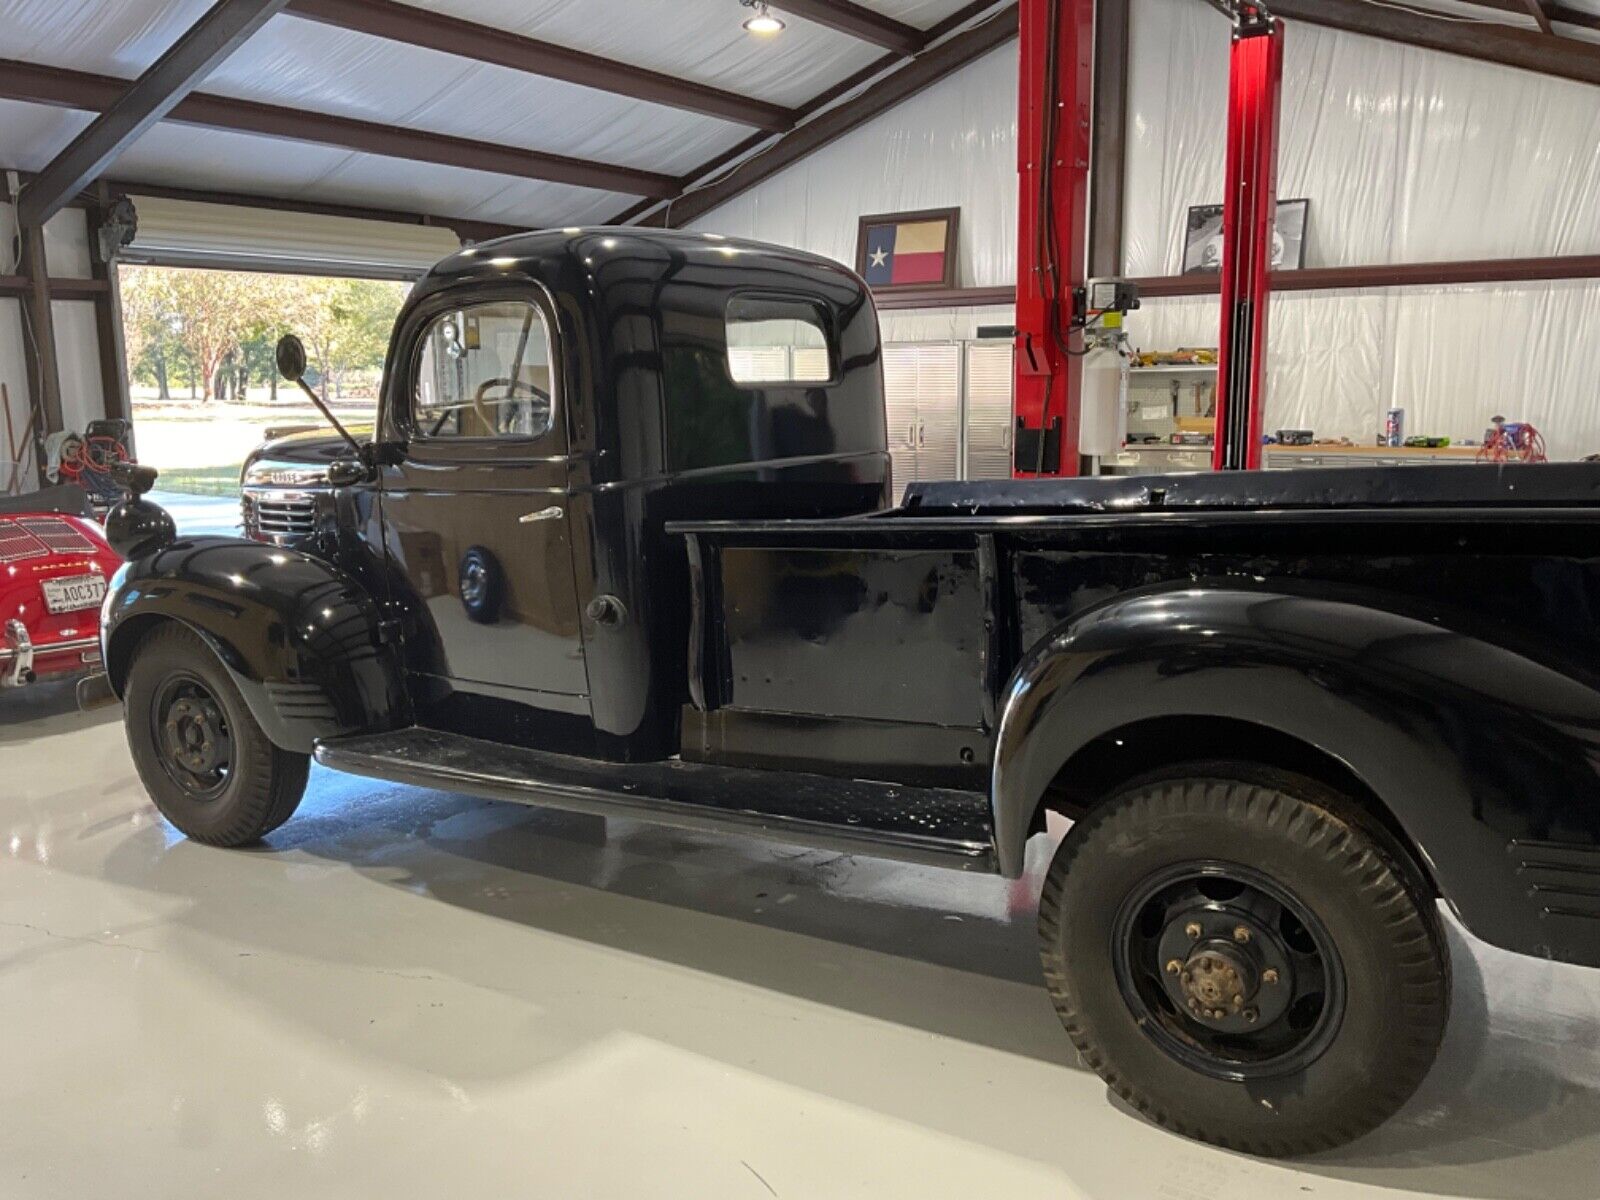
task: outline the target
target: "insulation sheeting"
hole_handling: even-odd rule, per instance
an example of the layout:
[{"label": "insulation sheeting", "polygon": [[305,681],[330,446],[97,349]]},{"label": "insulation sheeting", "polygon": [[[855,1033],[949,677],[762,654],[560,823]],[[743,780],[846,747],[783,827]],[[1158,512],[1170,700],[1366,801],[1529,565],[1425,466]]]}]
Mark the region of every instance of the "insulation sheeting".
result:
[{"label": "insulation sheeting", "polygon": [[[745,125],[280,14],[211,73],[201,90],[234,98],[647,170],[678,176],[731,148],[753,131]],[[590,223],[616,216],[637,196],[388,159],[312,144],[163,123],[143,136],[110,173],[114,178],[414,211],[524,226]],[[732,0],[692,4],[676,0],[445,0],[415,6],[773,103],[797,107],[885,56],[883,48],[795,16],[778,38],[755,38],[740,27],[748,13]],[[0,27],[0,57],[130,79],[140,74],[209,8],[209,0],[9,0]],[[0,103],[0,165],[36,171],[89,120],[88,115],[28,104]],[[963,0],[868,0],[869,7],[917,28],[927,28],[962,8]]]},{"label": "insulation sheeting", "polygon": [[248,100],[671,174],[681,174],[732,146],[752,131],[744,126],[603,91],[290,17],[273,19],[215,70],[204,85],[204,91]]},{"label": "insulation sheeting", "polygon": [[[680,0],[429,0],[410,0],[416,5],[768,101],[795,107],[880,58],[885,50],[784,12],[780,3],[772,5],[788,24],[781,35],[767,39],[750,36],[740,26],[749,13],[732,0],[693,4]],[[865,6],[919,27],[929,26],[963,6],[964,0],[869,0]]]},{"label": "insulation sheeting", "polygon": [[854,266],[858,220],[862,215],[947,207],[961,208],[958,286],[1002,286],[1014,281],[1016,254],[1016,187],[1017,53],[1014,41],[996,50],[691,223],[689,228],[795,246]]},{"label": "insulation sheeting", "polygon": [[[1367,265],[1600,253],[1600,88],[1296,22],[1287,31],[1279,178],[1280,197],[1311,199],[1307,266]],[[1229,37],[1227,22],[1215,11],[1189,0],[1133,0],[1124,271],[1133,276],[1175,275],[1181,267],[1184,218],[1189,206],[1222,203]]]}]

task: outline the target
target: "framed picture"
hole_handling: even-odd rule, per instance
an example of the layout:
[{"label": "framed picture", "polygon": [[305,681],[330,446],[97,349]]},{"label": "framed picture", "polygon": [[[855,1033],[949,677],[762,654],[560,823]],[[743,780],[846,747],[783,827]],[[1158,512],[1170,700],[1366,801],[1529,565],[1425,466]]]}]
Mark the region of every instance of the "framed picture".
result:
[{"label": "framed picture", "polygon": [[[1187,213],[1182,274],[1220,274],[1223,249],[1223,205],[1192,206]],[[1272,266],[1273,270],[1299,270],[1304,268],[1309,220],[1310,199],[1279,200],[1277,209]]]},{"label": "framed picture", "polygon": [[911,288],[956,288],[959,208],[929,210],[864,216],[859,220],[856,269],[875,292]]}]

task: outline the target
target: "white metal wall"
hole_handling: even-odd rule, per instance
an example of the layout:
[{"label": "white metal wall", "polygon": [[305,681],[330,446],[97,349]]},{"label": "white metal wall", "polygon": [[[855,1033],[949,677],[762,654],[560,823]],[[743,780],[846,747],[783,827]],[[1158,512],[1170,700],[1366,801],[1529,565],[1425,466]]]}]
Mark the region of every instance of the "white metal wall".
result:
[{"label": "white metal wall", "polygon": [[[1308,266],[1337,266],[1600,253],[1600,88],[1291,21],[1287,32],[1279,178],[1280,196],[1312,199]],[[1190,205],[1222,203],[1229,40],[1225,20],[1208,6],[1188,0],[1133,0],[1126,189],[1126,273],[1137,276],[1174,275],[1181,265],[1183,216]]]},{"label": "white metal wall", "polygon": [[853,266],[860,215],[959,205],[961,218],[958,282],[961,286],[1010,285],[1015,273],[1017,52],[1013,41],[690,224],[691,229],[747,237],[813,251]]},{"label": "white metal wall", "polygon": [[[1308,265],[1351,265],[1600,252],[1600,89],[1293,22],[1288,40],[1280,193],[1312,200]],[[1406,407],[1411,432],[1476,438],[1496,412],[1539,424],[1554,457],[1572,457],[1600,450],[1600,283],[1574,283],[1281,295],[1275,298],[1267,424],[1368,441],[1388,407]],[[1011,43],[696,222],[694,227],[803,247],[850,263],[860,214],[954,204],[963,207],[961,284],[980,287],[1014,282],[1016,47]],[[1185,209],[1221,201],[1228,32],[1223,18],[1195,0],[1133,0],[1125,270],[1130,275],[1163,275],[1178,269]],[[1217,343],[1214,301],[1153,301],[1129,323],[1131,334],[1146,349]],[[891,314],[885,314],[886,341],[972,338],[970,314]],[[987,314],[984,323],[1008,323],[1010,316]]]},{"label": "white metal wall", "polygon": [[[99,368],[99,344],[92,300],[55,301],[52,305],[65,425],[81,431],[89,420],[104,416],[103,382]],[[22,460],[21,483],[25,489],[37,486],[36,460],[31,444],[22,442],[28,427],[31,401],[24,352],[25,339],[32,338],[21,303],[16,298],[0,298],[0,383],[4,383],[9,399],[9,413],[0,413],[0,495],[13,483],[12,458]],[[45,226],[45,252],[50,273],[63,278],[89,278],[91,273],[85,214],[81,209],[67,208]],[[16,229],[13,205],[0,202],[0,274],[19,273],[14,251]],[[14,451],[5,439],[7,415],[16,445]]]},{"label": "white metal wall", "polygon": [[[1600,88],[1296,23],[1288,29],[1279,195],[1312,200],[1307,266],[1337,266],[1600,253]],[[1266,424],[1371,442],[1388,408],[1405,407],[1409,433],[1478,439],[1495,413],[1539,425],[1553,457],[1574,458],[1600,449],[1600,282],[1279,294],[1273,301]],[[1125,270],[1130,275],[1167,275],[1179,269],[1185,209],[1222,200],[1228,40],[1222,17],[1191,0],[1133,0]],[[1218,311],[1214,300],[1151,301],[1128,325],[1136,343],[1147,349],[1218,343]]]}]

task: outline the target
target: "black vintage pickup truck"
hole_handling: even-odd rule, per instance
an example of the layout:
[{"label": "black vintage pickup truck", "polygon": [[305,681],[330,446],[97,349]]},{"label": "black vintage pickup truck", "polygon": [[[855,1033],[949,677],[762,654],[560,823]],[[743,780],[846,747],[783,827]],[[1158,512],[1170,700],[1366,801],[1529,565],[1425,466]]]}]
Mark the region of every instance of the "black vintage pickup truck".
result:
[{"label": "black vintage pickup truck", "polygon": [[[246,471],[247,539],[176,539],[162,510],[135,495],[109,518],[114,542],[129,558],[105,604],[102,651],[141,777],[167,819],[195,840],[229,847],[257,841],[293,815],[313,758],[342,771],[587,813],[610,814],[1017,877],[1049,810],[1073,821],[1044,881],[1039,920],[1047,990],[1082,1058],[1142,1113],[1184,1134],[1261,1154],[1301,1154],[1354,1138],[1395,1112],[1429,1071],[1447,1021],[1451,971],[1438,900],[1483,940],[1527,954],[1600,967],[1600,471],[1583,465],[1241,474],[1062,482],[918,484],[892,509],[878,326],[870,293],[851,271],[801,253],[707,236],[599,228],[525,235],[462,251],[424,276],[397,322],[373,437],[268,445]],[[291,377],[304,368],[292,339],[280,355]]]}]

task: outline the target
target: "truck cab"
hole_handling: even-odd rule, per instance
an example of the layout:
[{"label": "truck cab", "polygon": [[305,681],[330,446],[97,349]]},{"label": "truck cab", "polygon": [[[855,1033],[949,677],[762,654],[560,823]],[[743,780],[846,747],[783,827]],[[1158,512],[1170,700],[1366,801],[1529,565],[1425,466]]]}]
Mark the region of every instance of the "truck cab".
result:
[{"label": "truck cab", "polygon": [[431,727],[619,761],[667,757],[677,750],[678,711],[687,696],[683,657],[689,626],[687,564],[681,541],[664,535],[667,521],[699,517],[829,517],[883,508],[890,486],[876,314],[867,290],[852,273],[823,259],[711,236],[598,230],[538,233],[460,252],[420,280],[393,332],[369,462],[358,481],[336,489],[327,480],[329,466],[352,454],[337,438],[287,438],[259,449],[244,470],[244,520],[248,536],[322,557],[368,582],[396,641],[416,718]]},{"label": "truck cab", "polygon": [[[1517,952],[1600,967],[1600,605],[1600,475],[1587,464],[1276,472],[1013,483],[916,483],[892,510],[879,333],[870,292],[850,270],[808,254],[717,237],[628,228],[532,233],[460,251],[423,277],[396,322],[372,437],[275,441],[245,468],[246,538],[182,538],[145,493],[155,473],[125,471],[132,497],[107,516],[107,539],[128,560],[113,579],[100,626],[107,688],[122,700],[133,762],[162,814],[193,840],[224,847],[255,843],[293,816],[311,765],[504,800],[1021,878],[1049,813],[1072,824],[1042,870],[1040,945],[1050,997],[1077,1049],[1141,1113],[1195,1137],[1264,1154],[1298,1154],[1351,1140],[1399,1108],[1424,1078],[1442,1039],[1451,993],[1441,900],[1479,937]],[[278,358],[303,387],[304,350],[289,337]]]}]

